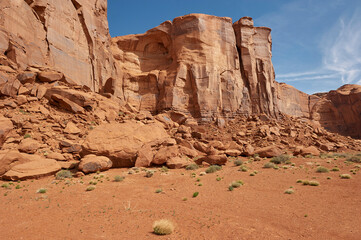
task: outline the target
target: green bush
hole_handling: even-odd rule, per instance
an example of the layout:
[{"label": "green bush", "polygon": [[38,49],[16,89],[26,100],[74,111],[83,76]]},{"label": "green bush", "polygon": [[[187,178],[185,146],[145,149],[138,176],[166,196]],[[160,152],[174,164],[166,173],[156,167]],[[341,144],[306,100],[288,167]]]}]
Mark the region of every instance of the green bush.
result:
[{"label": "green bush", "polygon": [[327,167],[319,166],[316,170],[317,173],[325,173],[329,172],[329,169],[325,168]]},{"label": "green bush", "polygon": [[174,230],[174,225],[171,221],[164,219],[157,221],[154,222],[153,227],[153,232],[158,235],[167,235],[171,234]]},{"label": "green bush", "polygon": [[270,162],[266,163],[263,167],[264,168],[275,168],[276,166],[274,163]]},{"label": "green bush", "polygon": [[41,188],[37,190],[37,193],[41,193],[42,194],[47,192],[47,189],[43,188]]},{"label": "green bush", "polygon": [[350,157],[346,159],[346,161],[356,163],[361,163],[361,156],[359,156],[355,155],[355,156]]},{"label": "green bush", "polygon": [[91,191],[95,190],[96,187],[93,185],[89,186],[86,188],[86,191]]},{"label": "green bush", "polygon": [[309,184],[311,186],[318,186],[321,184],[317,181],[310,181]]},{"label": "green bush", "polygon": [[238,159],[234,161],[234,165],[237,166],[241,166],[243,163],[243,161]]},{"label": "green bush", "polygon": [[294,192],[294,190],[292,189],[287,189],[287,191],[286,189],[284,193],[287,194],[293,194]]},{"label": "green bush", "polygon": [[217,165],[213,165],[209,167],[208,167],[205,172],[208,173],[213,173],[221,170],[223,168],[221,166]]},{"label": "green bush", "polygon": [[116,182],[120,182],[124,180],[126,178],[118,175],[117,174],[114,178],[115,183]]},{"label": "green bush", "polygon": [[340,177],[342,179],[351,179],[351,175],[347,174],[341,174]]},{"label": "green bush", "polygon": [[199,195],[199,192],[194,192],[192,197],[195,198]]},{"label": "green bush", "polygon": [[71,172],[68,170],[60,170],[60,171],[56,173],[56,178],[57,180],[61,180],[67,178],[71,178],[73,177]]},{"label": "green bush", "polygon": [[198,165],[194,163],[195,164],[191,164],[185,167],[187,168],[184,169],[189,170],[196,170],[200,167]]},{"label": "green bush", "polygon": [[278,164],[289,162],[290,158],[290,156],[283,154],[276,157],[273,157],[270,161],[271,163]]}]

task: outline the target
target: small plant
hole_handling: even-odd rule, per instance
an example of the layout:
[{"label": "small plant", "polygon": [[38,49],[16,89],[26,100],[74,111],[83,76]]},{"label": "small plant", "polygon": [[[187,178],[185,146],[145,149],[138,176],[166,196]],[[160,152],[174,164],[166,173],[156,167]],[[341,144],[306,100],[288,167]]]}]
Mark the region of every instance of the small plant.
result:
[{"label": "small plant", "polygon": [[309,154],[304,157],[306,158],[313,158],[315,157],[311,154]]},{"label": "small plant", "polygon": [[114,177],[114,181],[117,182],[121,182],[126,178],[121,176],[117,175],[115,176]]},{"label": "small plant", "polygon": [[351,157],[350,157],[346,159],[346,161],[356,163],[361,163],[361,156],[356,155]]},{"label": "small plant", "polygon": [[223,179],[221,177],[217,177],[216,179],[217,181],[221,181]]},{"label": "small plant", "polygon": [[330,170],[325,167],[319,166],[316,170],[317,173],[328,173],[329,171]]},{"label": "small plant", "polygon": [[257,175],[253,172],[249,174],[251,175],[249,176],[253,176]]},{"label": "small plant", "polygon": [[283,193],[288,194],[293,194],[294,192],[294,190],[290,188],[290,189],[285,190],[285,192]]},{"label": "small plant", "polygon": [[160,193],[164,191],[161,189],[156,189],[155,193]]},{"label": "small plant", "polygon": [[234,161],[234,165],[237,166],[241,166],[243,163],[243,161],[238,159]]},{"label": "small plant", "polygon": [[332,178],[331,177],[327,177],[327,180],[331,180]]},{"label": "small plant", "polygon": [[230,185],[229,188],[228,186],[229,191],[233,191],[234,189],[234,187]]},{"label": "small plant", "polygon": [[68,170],[60,170],[60,171],[56,173],[56,180],[61,180],[67,178],[72,178],[72,173]]},{"label": "small plant", "polygon": [[27,133],[27,134],[24,135],[24,139],[31,138],[31,135]]},{"label": "small plant", "polygon": [[184,169],[189,170],[196,170],[200,167],[196,164],[194,163],[192,164],[191,164],[185,167],[187,168]]},{"label": "small plant", "polygon": [[192,196],[194,198],[196,198],[199,194],[199,192],[194,192]]},{"label": "small plant", "polygon": [[11,186],[7,183],[5,183],[1,185],[2,188],[9,189],[10,187]]},{"label": "small plant", "polygon": [[97,185],[98,182],[96,181],[90,181],[89,184],[92,185]]},{"label": "small plant", "polygon": [[340,169],[336,167],[335,167],[330,170],[332,171],[340,171]]},{"label": "small plant", "polygon": [[160,219],[162,220],[156,221],[154,222],[153,227],[153,232],[158,235],[167,235],[171,234],[174,230],[174,225],[171,221],[164,219]]},{"label": "small plant", "polygon": [[276,157],[273,157],[270,161],[271,163],[278,164],[289,162],[290,156],[283,154]]},{"label": "small plant", "polygon": [[270,162],[266,163],[263,167],[264,168],[275,168],[276,166],[274,163]]},{"label": "small plant", "polygon": [[342,179],[351,179],[351,175],[347,174],[341,174],[340,177]]},{"label": "small plant", "polygon": [[43,188],[41,188],[37,190],[37,193],[43,194],[47,192],[47,189]]},{"label": "small plant", "polygon": [[170,170],[165,166],[161,166],[163,167],[159,170],[162,172],[167,172]]},{"label": "small plant", "polygon": [[304,182],[300,179],[299,179],[295,182],[297,183],[301,183]]},{"label": "small plant", "polygon": [[305,180],[301,182],[303,183],[301,184],[305,185],[309,185],[311,183],[307,180]]},{"label": "small plant", "polygon": [[221,166],[217,165],[213,165],[211,166],[206,169],[206,173],[213,173],[221,170],[223,168]]},{"label": "small plant", "polygon": [[21,189],[21,187],[18,183],[18,185],[16,185],[15,189]]},{"label": "small plant", "polygon": [[95,190],[96,187],[93,185],[89,186],[86,188],[86,191],[91,191]]},{"label": "small plant", "polygon": [[317,181],[310,181],[309,184],[311,186],[318,186],[321,184]]},{"label": "small plant", "polygon": [[153,176],[154,175],[154,171],[153,171],[147,170],[149,171],[146,171],[145,177],[149,178]]},{"label": "small plant", "polygon": [[239,180],[238,181],[234,181],[229,185],[233,188],[237,188],[243,185],[244,184],[243,181]]},{"label": "small plant", "polygon": [[246,172],[248,171],[248,168],[245,166],[241,166],[239,170],[239,171]]},{"label": "small plant", "polygon": [[188,199],[187,198],[183,198],[182,201],[187,201]]}]

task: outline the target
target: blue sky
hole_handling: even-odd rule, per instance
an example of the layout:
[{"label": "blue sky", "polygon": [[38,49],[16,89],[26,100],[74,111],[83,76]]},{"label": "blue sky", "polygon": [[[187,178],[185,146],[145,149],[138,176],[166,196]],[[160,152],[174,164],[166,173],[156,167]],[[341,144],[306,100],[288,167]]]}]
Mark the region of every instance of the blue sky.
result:
[{"label": "blue sky", "polygon": [[202,13],[214,15],[231,17],[235,21],[244,16],[249,16],[253,18],[256,26],[266,26],[272,28],[273,48],[273,62],[276,73],[276,81],[285,82],[309,94],[336,89],[342,85],[348,83],[361,84],[361,0],[222,0],[140,0],[136,1],[114,0],[108,0],[108,14],[110,33],[112,37],[130,34],[143,33],[167,20],[171,20],[176,17],[192,13]]}]

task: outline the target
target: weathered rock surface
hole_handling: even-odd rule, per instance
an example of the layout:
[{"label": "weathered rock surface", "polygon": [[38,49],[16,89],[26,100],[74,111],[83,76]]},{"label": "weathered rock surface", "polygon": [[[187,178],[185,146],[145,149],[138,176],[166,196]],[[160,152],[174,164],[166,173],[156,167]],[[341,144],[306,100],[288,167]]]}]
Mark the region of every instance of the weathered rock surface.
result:
[{"label": "weathered rock surface", "polygon": [[[2,0],[0,3],[0,52],[5,53],[5,57],[17,65],[17,67],[24,70],[29,67],[50,67],[64,74],[67,81],[86,86],[95,91],[99,91],[105,85],[106,81],[114,76],[115,71],[112,57],[110,53],[110,36],[108,31],[107,12],[107,0],[74,0],[70,1],[58,0],[35,0],[31,1],[19,0]],[[40,78],[41,80],[50,78]]]},{"label": "weathered rock surface", "polygon": [[0,150],[2,146],[8,133],[12,130],[14,126],[13,125],[12,121],[10,119],[6,118],[1,115],[0,116]]},{"label": "weathered rock surface", "polygon": [[111,168],[113,164],[111,160],[108,158],[104,156],[88,155],[81,159],[81,160],[78,167],[79,170],[84,172],[85,173],[94,173],[98,171],[105,171]]},{"label": "weathered rock surface", "polygon": [[0,177],[2,174],[2,178],[6,180],[22,180],[52,175],[61,169],[60,165],[55,160],[51,159],[46,159],[40,156],[21,153],[14,151],[9,151],[2,154],[0,152]]},{"label": "weathered rock surface", "polygon": [[82,155],[93,154],[100,156],[105,156],[112,160],[113,164],[113,167],[131,167],[135,165],[138,151],[146,144],[153,143],[154,145],[161,144],[169,139],[169,136],[160,123],[153,123],[145,124],[138,122],[129,121],[124,123],[115,123],[103,124],[91,131],[85,140],[82,146],[83,150]]}]

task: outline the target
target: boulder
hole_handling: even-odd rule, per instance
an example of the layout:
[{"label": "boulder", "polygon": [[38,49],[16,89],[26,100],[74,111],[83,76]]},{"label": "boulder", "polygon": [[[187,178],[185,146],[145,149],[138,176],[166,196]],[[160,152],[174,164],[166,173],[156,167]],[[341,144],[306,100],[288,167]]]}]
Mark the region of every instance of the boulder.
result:
[{"label": "boulder", "polygon": [[182,157],[176,156],[178,157],[173,157],[167,160],[166,165],[171,169],[178,169],[183,168],[190,164],[190,161],[185,158],[186,157]]},{"label": "boulder", "polygon": [[272,145],[267,147],[261,148],[255,151],[255,154],[257,154],[261,157],[266,157],[270,158],[271,157],[275,157],[281,155],[283,153],[281,149],[274,145]]},{"label": "boulder", "polygon": [[0,152],[0,175],[3,179],[8,180],[16,181],[17,180],[24,180],[34,178],[39,178],[44,176],[48,176],[52,175],[61,169],[60,165],[58,164],[56,160],[50,159],[46,159],[42,157],[37,155],[33,155],[22,153],[15,151],[10,151],[2,155]]},{"label": "boulder", "polygon": [[311,155],[315,156],[319,156],[320,155],[320,151],[314,146],[310,146],[306,148],[302,148],[300,152],[302,156]]},{"label": "boulder", "polygon": [[141,148],[138,152],[137,157],[135,164],[135,167],[148,167],[151,165],[154,155],[153,151],[150,144],[147,144]]},{"label": "boulder", "polygon": [[155,155],[153,160],[152,163],[157,165],[161,165],[165,163],[169,160],[173,158],[178,157],[180,154],[178,147],[179,146],[171,146],[169,147],[161,148]]},{"label": "boulder", "polygon": [[71,121],[69,122],[68,122],[64,130],[65,133],[70,134],[78,134],[82,131]]},{"label": "boulder", "polygon": [[113,164],[113,167],[134,167],[136,160],[138,151],[142,149],[145,144],[150,144],[153,146],[159,145],[170,140],[169,136],[163,127],[161,123],[157,122],[146,124],[134,121],[128,121],[124,123],[109,123],[101,124],[89,133],[82,146],[82,155],[94,154],[96,155],[105,156],[112,160]]},{"label": "boulder", "polygon": [[66,161],[66,160],[63,154],[55,152],[51,152],[47,154],[46,157],[52,159],[59,161]]},{"label": "boulder", "polygon": [[18,147],[18,150],[21,152],[32,154],[36,153],[39,148],[40,148],[41,144],[37,141],[31,138],[27,138],[23,140],[22,140]]},{"label": "boulder", "polygon": [[241,151],[240,151],[236,149],[227,149],[225,152],[225,153],[227,156],[231,156],[236,157],[241,155],[242,154]]},{"label": "boulder", "polygon": [[222,154],[223,155],[209,155],[201,157],[194,161],[199,165],[200,165],[204,162],[205,162],[211,165],[223,165],[227,163],[227,159],[228,160],[226,155]]},{"label": "boulder", "polygon": [[43,71],[45,72],[40,72],[37,76],[38,80],[42,82],[46,82],[50,83],[51,82],[60,81],[64,79],[64,75],[65,74],[54,71]]},{"label": "boulder", "polygon": [[37,73],[31,72],[26,72],[19,74],[17,77],[17,79],[22,83],[20,84],[25,84],[27,83],[32,84],[34,83],[36,79]]},{"label": "boulder", "polygon": [[98,171],[105,171],[111,168],[113,164],[111,160],[108,158],[104,156],[98,156],[94,155],[90,154],[92,155],[88,155],[82,158],[79,164],[78,169],[83,172],[87,174],[88,173],[94,173]]},{"label": "boulder", "polygon": [[80,114],[85,112],[84,108],[72,101],[62,96],[57,94],[52,94],[51,97],[52,103],[64,109],[74,113],[80,113]]}]

